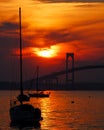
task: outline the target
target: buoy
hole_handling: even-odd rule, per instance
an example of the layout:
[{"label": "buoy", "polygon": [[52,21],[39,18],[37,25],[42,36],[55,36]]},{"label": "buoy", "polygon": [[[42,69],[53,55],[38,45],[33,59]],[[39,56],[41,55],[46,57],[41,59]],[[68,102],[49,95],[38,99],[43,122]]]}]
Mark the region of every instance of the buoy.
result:
[{"label": "buoy", "polygon": [[71,103],[74,103],[74,101],[71,101]]}]

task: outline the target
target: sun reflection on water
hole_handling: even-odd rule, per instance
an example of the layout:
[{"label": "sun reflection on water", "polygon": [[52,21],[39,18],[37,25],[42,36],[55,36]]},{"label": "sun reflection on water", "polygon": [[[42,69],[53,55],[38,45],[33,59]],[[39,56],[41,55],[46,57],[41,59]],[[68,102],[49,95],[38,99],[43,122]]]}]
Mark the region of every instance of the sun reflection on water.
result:
[{"label": "sun reflection on water", "polygon": [[100,95],[97,95],[98,92],[77,92],[57,91],[52,91],[50,97],[48,98],[31,98],[31,102],[34,106],[35,107],[37,102],[40,107],[42,112],[43,121],[42,119],[41,123],[41,127],[48,130],[48,129],[55,130],[59,129],[62,130],[64,129],[69,130],[69,129],[71,130],[75,129],[76,130],[86,130],[87,128],[93,130],[98,130],[100,127],[103,128],[103,119],[104,115],[103,113],[104,109],[103,100]]}]

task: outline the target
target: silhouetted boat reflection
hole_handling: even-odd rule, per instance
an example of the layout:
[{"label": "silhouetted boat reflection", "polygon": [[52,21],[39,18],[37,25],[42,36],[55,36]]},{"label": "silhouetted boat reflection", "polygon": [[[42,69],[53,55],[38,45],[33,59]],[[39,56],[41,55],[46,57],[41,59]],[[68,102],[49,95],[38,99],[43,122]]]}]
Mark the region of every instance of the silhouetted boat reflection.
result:
[{"label": "silhouetted boat reflection", "polygon": [[30,123],[32,122],[28,123],[15,123],[11,122],[10,125],[11,128],[19,128],[17,129],[21,130],[29,128],[29,130],[32,130],[34,128],[40,128],[41,126],[42,125],[38,122]]}]

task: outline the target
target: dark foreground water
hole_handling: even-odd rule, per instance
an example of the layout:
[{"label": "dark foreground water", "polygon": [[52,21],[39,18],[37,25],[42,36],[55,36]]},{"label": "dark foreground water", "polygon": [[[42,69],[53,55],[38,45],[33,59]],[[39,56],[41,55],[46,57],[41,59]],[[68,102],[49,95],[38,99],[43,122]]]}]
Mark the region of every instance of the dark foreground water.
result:
[{"label": "dark foreground water", "polygon": [[19,92],[15,91],[11,93],[10,91],[0,91],[0,130],[104,130],[104,91],[51,91],[51,94],[49,98],[43,98],[39,99],[31,98],[30,103],[31,103],[35,106],[36,102],[37,104],[37,101],[40,106],[42,111],[42,115],[44,119],[40,122],[40,126],[37,128],[28,126],[23,128],[14,127],[10,127],[9,108],[9,101],[13,95],[17,95],[18,93]]}]

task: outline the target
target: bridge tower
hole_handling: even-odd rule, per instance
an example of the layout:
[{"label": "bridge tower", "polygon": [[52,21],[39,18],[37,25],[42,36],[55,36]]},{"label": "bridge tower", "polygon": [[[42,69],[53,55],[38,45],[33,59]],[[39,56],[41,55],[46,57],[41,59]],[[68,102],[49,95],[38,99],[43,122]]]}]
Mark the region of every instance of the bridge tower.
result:
[{"label": "bridge tower", "polygon": [[[73,86],[74,82],[74,53],[66,53],[66,84],[67,86],[69,82],[71,82]],[[69,68],[68,70],[69,66],[69,64],[68,60],[70,56],[72,61],[71,67],[72,71],[70,78],[69,80],[69,78],[68,75],[69,77],[68,72]]]}]

